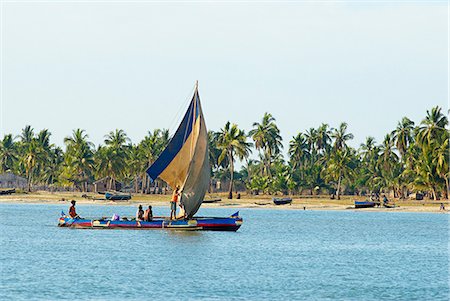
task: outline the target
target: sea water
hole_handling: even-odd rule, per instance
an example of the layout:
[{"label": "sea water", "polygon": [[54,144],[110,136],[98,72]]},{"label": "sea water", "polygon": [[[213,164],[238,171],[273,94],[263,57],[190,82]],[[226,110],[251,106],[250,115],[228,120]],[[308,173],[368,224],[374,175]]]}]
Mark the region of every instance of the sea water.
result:
[{"label": "sea water", "polygon": [[[265,300],[449,300],[448,214],[339,211],[240,209],[244,224],[238,232],[184,232],[161,230],[83,230],[60,228],[56,226],[61,210],[67,211],[68,205],[0,204],[0,300]],[[134,215],[136,208],[132,206],[80,205],[76,207],[81,216]],[[229,216],[237,210],[233,208],[204,209],[198,213],[204,216]],[[154,215],[167,214],[168,208],[154,207]]]}]

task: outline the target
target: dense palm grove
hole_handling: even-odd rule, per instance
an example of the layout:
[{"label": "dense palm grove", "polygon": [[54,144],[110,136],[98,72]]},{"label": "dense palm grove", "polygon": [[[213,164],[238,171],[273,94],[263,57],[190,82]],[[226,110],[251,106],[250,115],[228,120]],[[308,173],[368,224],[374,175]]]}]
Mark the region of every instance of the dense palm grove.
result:
[{"label": "dense palm grove", "polygon": [[[347,123],[342,123],[336,128],[332,128],[327,124],[299,133],[290,140],[287,161],[282,154],[282,138],[274,117],[267,112],[260,122],[255,122],[249,132],[239,129],[237,125],[229,122],[217,132],[209,131],[210,164],[212,173],[211,190],[217,188],[217,182],[226,183],[230,199],[235,189],[256,194],[333,194],[339,199],[341,194],[368,194],[381,192],[393,193],[395,197],[404,198],[414,191],[427,194],[431,199],[448,198],[449,184],[449,143],[448,120],[439,107],[433,107],[418,125],[405,116],[398,124],[396,129],[386,135],[380,144],[370,137],[356,150],[347,144],[354,136],[347,131]],[[10,134],[4,136],[0,146],[0,172],[10,171],[27,179],[29,191],[36,186],[62,189],[74,188],[84,192],[97,179],[108,178],[108,190],[115,186],[115,182],[120,181],[136,192],[149,193],[156,187],[165,184],[150,182],[145,172],[146,168],[157,158],[169,141],[169,130],[153,130],[139,144],[133,144],[123,130],[115,130],[106,135],[103,145],[95,147],[84,130],[78,129],[64,139],[65,151],[49,142],[51,134],[46,128],[36,133],[32,127],[26,126],[17,138]],[[234,170],[237,159],[243,164],[240,171]]]}]

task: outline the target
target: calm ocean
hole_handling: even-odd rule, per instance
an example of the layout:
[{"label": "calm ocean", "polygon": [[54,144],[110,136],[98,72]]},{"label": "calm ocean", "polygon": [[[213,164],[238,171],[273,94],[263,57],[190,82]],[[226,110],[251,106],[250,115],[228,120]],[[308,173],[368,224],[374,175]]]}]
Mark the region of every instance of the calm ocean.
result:
[{"label": "calm ocean", "polygon": [[[334,211],[311,211],[244,209],[240,211],[245,223],[238,232],[173,232],[162,230],[76,230],[55,227],[61,210],[67,211],[68,205],[0,204],[0,300],[7,300],[270,300],[449,300],[449,222],[447,214]],[[78,205],[78,212],[83,216],[135,215],[135,206],[98,206]],[[199,215],[227,216],[235,212],[234,208],[219,209],[201,209]],[[154,215],[168,214],[169,208],[154,207]]]}]

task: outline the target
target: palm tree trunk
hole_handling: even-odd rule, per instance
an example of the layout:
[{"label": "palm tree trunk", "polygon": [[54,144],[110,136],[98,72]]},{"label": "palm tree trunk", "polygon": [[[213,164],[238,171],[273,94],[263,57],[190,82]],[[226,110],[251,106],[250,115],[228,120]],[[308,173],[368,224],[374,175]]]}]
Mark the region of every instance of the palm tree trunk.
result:
[{"label": "palm tree trunk", "polygon": [[144,173],[142,177],[141,184],[141,193],[144,194],[145,185],[146,181],[146,176],[148,176]]},{"label": "palm tree trunk", "polygon": [[448,199],[449,191],[449,181],[448,177],[445,176],[444,178],[445,180],[445,185],[446,183],[445,188],[444,195],[445,199]]},{"label": "palm tree trunk", "polygon": [[431,187],[432,193],[432,198],[433,200],[437,200],[437,196],[435,187],[433,186]]},{"label": "palm tree trunk", "polygon": [[135,178],[135,193],[138,193],[138,176],[136,173]]},{"label": "palm tree trunk", "polygon": [[342,175],[341,171],[339,174],[338,183],[336,195],[337,195],[337,199],[340,200],[340,192],[341,180],[342,176],[341,173]]},{"label": "palm tree trunk", "polygon": [[[251,175],[249,167],[249,161],[247,157],[244,159],[246,160],[247,168],[248,177],[247,180],[248,183],[251,183]],[[248,189],[247,192],[248,194]]]},{"label": "palm tree trunk", "polygon": [[28,192],[31,192],[31,179],[32,171],[31,169],[28,173],[28,184],[27,182],[28,186]]},{"label": "palm tree trunk", "polygon": [[232,193],[233,186],[234,172],[233,157],[232,152],[231,150],[229,154],[230,162],[230,181],[229,190],[228,199],[232,199],[233,196]]}]

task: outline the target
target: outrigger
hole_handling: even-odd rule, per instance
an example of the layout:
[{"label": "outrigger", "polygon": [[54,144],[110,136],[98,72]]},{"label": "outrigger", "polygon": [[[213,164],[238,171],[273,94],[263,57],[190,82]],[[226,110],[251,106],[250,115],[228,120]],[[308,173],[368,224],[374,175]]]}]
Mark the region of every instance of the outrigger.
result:
[{"label": "outrigger", "polygon": [[146,171],[151,180],[154,181],[158,178],[163,179],[171,188],[180,187],[180,212],[176,219],[172,219],[165,217],[156,217],[151,221],[138,221],[126,218],[117,220],[105,218],[97,219],[73,219],[69,216],[62,214],[59,220],[58,226],[63,227],[99,229],[161,229],[196,230],[237,231],[243,222],[238,212],[228,217],[194,217],[202,203],[210,182],[210,172],[208,148],[208,138],[206,126],[200,102],[197,82],[193,97],[180,125],[168,144],[159,157]]}]

